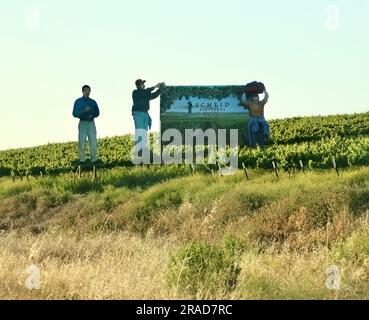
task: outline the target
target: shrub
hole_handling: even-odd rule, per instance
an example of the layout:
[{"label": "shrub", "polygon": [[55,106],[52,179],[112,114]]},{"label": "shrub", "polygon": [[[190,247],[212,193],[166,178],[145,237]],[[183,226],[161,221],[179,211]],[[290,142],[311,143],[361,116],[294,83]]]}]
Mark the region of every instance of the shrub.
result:
[{"label": "shrub", "polygon": [[332,251],[337,258],[342,259],[349,261],[355,261],[367,258],[369,257],[369,233],[366,229],[362,231],[358,231],[354,233],[344,242],[336,246],[336,248]]},{"label": "shrub", "polygon": [[238,263],[239,257],[246,248],[245,243],[234,238],[230,237],[226,237],[222,248],[203,242],[192,242],[181,249],[175,254],[170,256],[167,273],[167,281],[169,286],[180,290],[194,297],[206,298],[212,296],[216,293],[224,293],[229,292],[235,289],[241,269]]}]

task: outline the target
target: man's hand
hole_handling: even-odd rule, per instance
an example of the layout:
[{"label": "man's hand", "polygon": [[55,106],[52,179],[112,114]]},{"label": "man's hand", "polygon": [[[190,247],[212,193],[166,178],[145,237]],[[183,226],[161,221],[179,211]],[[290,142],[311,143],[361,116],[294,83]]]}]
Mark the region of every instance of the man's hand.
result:
[{"label": "man's hand", "polygon": [[159,83],[153,88],[165,88],[166,84],[163,82]]}]

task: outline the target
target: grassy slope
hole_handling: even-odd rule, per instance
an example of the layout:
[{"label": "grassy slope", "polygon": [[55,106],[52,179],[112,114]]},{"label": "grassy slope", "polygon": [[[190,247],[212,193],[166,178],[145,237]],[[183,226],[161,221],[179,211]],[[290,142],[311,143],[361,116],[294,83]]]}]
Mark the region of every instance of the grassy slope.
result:
[{"label": "grassy slope", "polygon": [[[263,153],[246,148],[241,151],[240,162],[244,162],[249,166],[261,168],[270,168],[272,159],[284,167],[299,166],[299,160],[303,161],[306,166],[309,161],[316,168],[326,168],[332,165],[332,155],[336,158],[338,165],[342,167],[352,166],[369,165],[369,113],[360,113],[362,114],[339,115],[320,117],[304,117],[274,120],[270,121],[271,135],[271,145]],[[77,143],[70,142],[66,143],[52,144],[31,148],[0,151],[0,176],[9,176],[13,170],[16,175],[39,175],[40,171],[55,174],[75,170],[75,162],[77,158]],[[129,135],[99,139],[99,157],[105,163],[107,167],[128,166],[132,165],[130,152],[133,146],[132,138]],[[242,126],[242,119],[238,125]]]},{"label": "grassy slope", "polygon": [[[242,171],[233,176],[223,177],[200,174],[191,176],[186,167],[138,167],[104,171],[94,185],[87,177],[79,180],[69,175],[13,182],[5,177],[0,180],[0,269],[0,298],[78,298],[229,298],[233,299],[246,298],[369,298],[369,190],[369,168],[346,170],[339,178],[331,171],[298,174],[290,178],[284,173],[279,183],[270,171],[250,171],[251,180],[247,183]],[[341,291],[331,291],[325,288],[326,268],[333,264],[341,268]],[[40,290],[30,291],[24,286],[27,278],[26,267],[34,263],[41,269],[42,281]],[[235,286],[229,287],[219,279],[230,276],[229,261],[238,267]],[[181,254],[187,247],[192,255],[181,260]],[[236,243],[237,251],[228,249],[230,243]],[[191,265],[203,266],[202,271],[194,270]],[[187,263],[192,258],[192,265]]]}]

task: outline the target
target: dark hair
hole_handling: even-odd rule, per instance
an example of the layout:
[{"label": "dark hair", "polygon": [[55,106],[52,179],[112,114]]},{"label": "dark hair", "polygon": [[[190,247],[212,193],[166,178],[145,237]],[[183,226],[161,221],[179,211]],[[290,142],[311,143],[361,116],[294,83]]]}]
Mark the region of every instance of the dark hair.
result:
[{"label": "dark hair", "polygon": [[84,85],[82,88],[82,92],[86,89],[90,89],[91,91],[91,87],[87,85]]}]

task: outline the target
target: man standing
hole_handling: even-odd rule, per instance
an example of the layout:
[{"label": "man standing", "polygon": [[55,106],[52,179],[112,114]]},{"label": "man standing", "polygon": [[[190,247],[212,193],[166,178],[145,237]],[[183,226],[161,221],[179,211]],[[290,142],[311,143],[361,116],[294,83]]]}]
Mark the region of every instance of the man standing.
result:
[{"label": "man standing", "polygon": [[[151,129],[152,124],[152,120],[148,112],[150,108],[150,101],[159,97],[165,87],[165,83],[160,83],[153,87],[145,89],[145,80],[138,79],[135,83],[137,89],[133,91],[132,96],[133,100],[132,115],[134,120],[135,128],[135,140],[136,150],[137,154],[142,149],[147,147],[147,133],[149,129]],[[157,91],[153,92],[155,89],[159,89]]]},{"label": "man standing", "polygon": [[94,164],[98,161],[97,150],[97,136],[95,123],[94,119],[98,117],[100,114],[99,108],[95,100],[90,98],[91,88],[87,85],[82,87],[83,96],[75,101],[73,111],[73,116],[80,119],[79,126],[79,158],[80,164],[84,164],[86,160],[86,154],[85,150],[87,137],[90,144],[90,148],[91,160]]},{"label": "man standing", "polygon": [[258,141],[259,130],[262,129],[263,133],[263,139],[259,140],[259,145],[263,148],[269,139],[269,126],[264,116],[264,108],[267,102],[268,102],[269,96],[268,92],[264,88],[264,95],[265,95],[264,99],[260,101],[259,95],[257,93],[251,94],[249,99],[246,98],[248,97],[244,94],[242,98],[245,108],[249,110],[250,116],[249,128],[250,142],[250,146],[255,149]]}]

